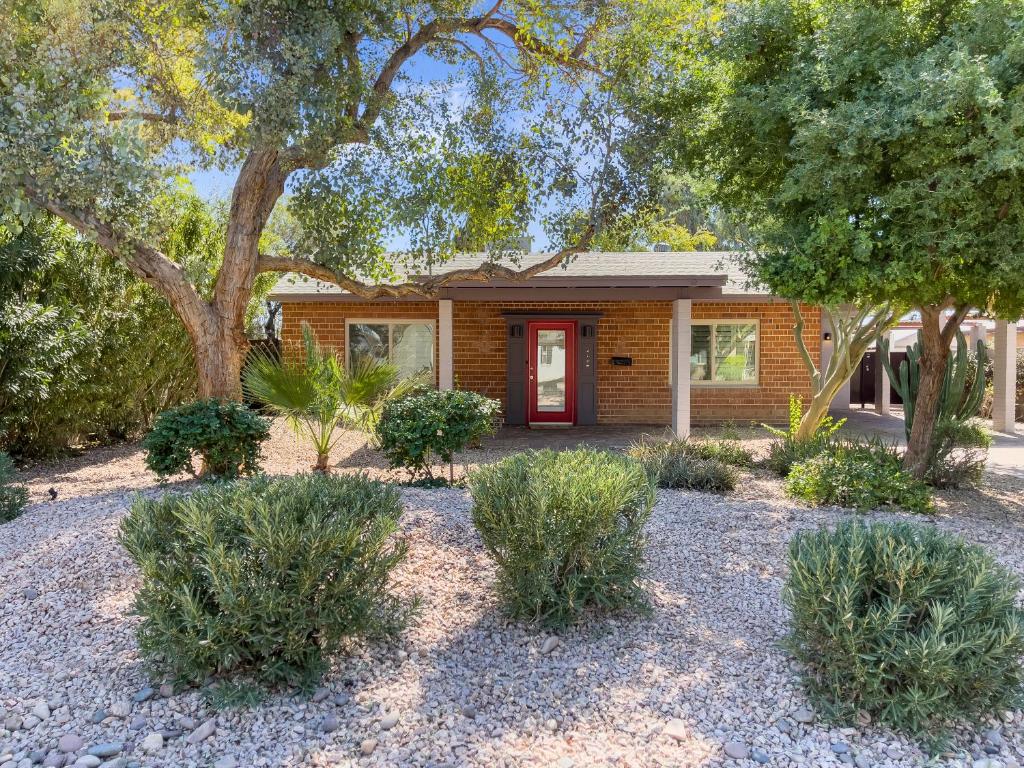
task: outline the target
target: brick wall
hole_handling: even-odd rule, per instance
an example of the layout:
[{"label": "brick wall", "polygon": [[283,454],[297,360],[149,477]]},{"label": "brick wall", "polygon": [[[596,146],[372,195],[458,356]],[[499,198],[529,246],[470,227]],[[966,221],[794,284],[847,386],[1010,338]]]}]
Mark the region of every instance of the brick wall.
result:
[{"label": "brick wall", "polygon": [[[501,312],[602,312],[598,327],[598,421],[607,424],[670,424],[671,392],[669,385],[669,329],[673,306],[667,301],[587,302],[570,303],[512,302],[453,302],[453,336],[454,372],[457,386],[477,391],[505,402],[506,390],[506,324]],[[708,319],[759,320],[759,385],[752,387],[722,386],[691,386],[691,420],[696,424],[727,420],[740,421],[785,421],[790,392],[809,397],[811,385],[792,337],[792,314],[788,304],[779,302],[693,302],[693,320]],[[436,335],[437,306],[435,301],[383,303],[285,303],[282,336],[286,347],[293,347],[300,339],[300,322],[309,322],[322,342],[344,349],[346,319],[421,319],[434,321]],[[805,313],[805,339],[816,360],[820,352],[820,312],[809,308]],[[632,366],[612,366],[612,356],[632,356]]]}]

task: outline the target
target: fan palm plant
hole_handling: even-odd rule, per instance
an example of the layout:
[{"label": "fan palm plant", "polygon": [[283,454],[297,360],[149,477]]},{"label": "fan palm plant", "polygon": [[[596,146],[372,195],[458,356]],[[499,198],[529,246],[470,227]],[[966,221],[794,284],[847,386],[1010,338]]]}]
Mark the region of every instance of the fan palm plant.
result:
[{"label": "fan palm plant", "polygon": [[339,425],[372,432],[384,403],[409,393],[423,382],[419,377],[400,379],[397,366],[368,357],[355,357],[347,369],[340,364],[334,352],[321,346],[310,326],[304,322],[302,327],[303,357],[275,359],[264,353],[257,354],[243,372],[243,387],[247,395],[262,402],[287,419],[297,434],[308,439],[317,452],[316,471],[327,471],[330,453],[340,436],[337,432]]}]

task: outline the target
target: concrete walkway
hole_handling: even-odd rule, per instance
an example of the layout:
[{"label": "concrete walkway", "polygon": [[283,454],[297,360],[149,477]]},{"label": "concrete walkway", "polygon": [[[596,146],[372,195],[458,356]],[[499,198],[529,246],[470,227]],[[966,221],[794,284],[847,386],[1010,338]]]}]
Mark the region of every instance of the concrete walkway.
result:
[{"label": "concrete walkway", "polygon": [[[890,415],[881,415],[871,409],[854,408],[849,411],[835,411],[832,415],[837,418],[847,418],[846,430],[868,436],[874,435],[896,440],[901,445],[905,444],[905,435],[902,410],[895,407]],[[1024,478],[1024,423],[1018,422],[1016,435],[994,432],[991,428],[991,421],[985,422],[993,439],[986,467],[990,472]]]}]

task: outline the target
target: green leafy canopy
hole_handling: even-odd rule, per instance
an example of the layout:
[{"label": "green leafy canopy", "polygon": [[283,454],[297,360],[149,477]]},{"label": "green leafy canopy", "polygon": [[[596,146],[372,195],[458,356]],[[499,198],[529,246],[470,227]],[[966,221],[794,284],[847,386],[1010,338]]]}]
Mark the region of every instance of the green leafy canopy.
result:
[{"label": "green leafy canopy", "polygon": [[1024,6],[1013,0],[901,0],[897,2],[862,2],[858,0],[757,0],[728,6],[710,35],[661,44],[659,74],[640,97],[649,113],[647,132],[664,135],[671,164],[702,179],[714,201],[742,219],[750,228],[755,255],[749,263],[758,278],[780,295],[825,304],[890,301],[902,306],[941,305],[951,298],[957,305],[987,308],[1004,317],[1017,317],[1024,308]]}]

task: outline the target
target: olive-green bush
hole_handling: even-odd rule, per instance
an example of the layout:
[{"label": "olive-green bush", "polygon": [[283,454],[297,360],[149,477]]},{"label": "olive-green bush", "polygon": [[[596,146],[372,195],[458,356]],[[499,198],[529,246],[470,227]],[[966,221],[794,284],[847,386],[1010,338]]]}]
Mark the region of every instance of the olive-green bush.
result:
[{"label": "olive-green bush", "polygon": [[473,500],[472,518],[486,549],[497,565],[497,587],[511,615],[556,626],[579,621],[589,609],[612,610],[647,605],[640,581],[644,559],[644,529],[657,495],[654,481],[640,463],[620,455],[584,449],[560,452],[545,451],[520,453],[471,473],[469,483]]},{"label": "olive-green bush", "polygon": [[323,672],[329,657],[339,652],[350,639],[394,635],[401,627],[409,609],[389,590],[389,573],[405,557],[405,544],[394,536],[402,507],[396,489],[361,476],[333,476],[317,473],[278,479],[259,478],[207,486],[189,495],[167,494],[159,498],[137,500],[121,526],[120,540],[141,570],[142,586],[135,599],[135,611],[143,617],[137,634],[142,654],[157,673],[188,681],[201,681],[213,673],[244,672],[265,683],[312,684]]},{"label": "olive-green bush", "polygon": [[932,508],[931,493],[927,485],[903,471],[900,455],[896,448],[876,440],[862,441],[845,441],[834,444],[814,457],[794,465],[785,481],[785,490],[790,496],[818,505],[835,505],[854,508],[864,511],[890,506],[900,507],[915,512],[929,512]]},{"label": "olive-green bush", "polygon": [[13,462],[7,454],[0,452],[0,523],[8,522],[16,518],[23,512],[28,500],[27,489],[23,486],[14,483],[16,474]]},{"label": "olive-green bush", "polygon": [[1017,602],[1020,580],[982,548],[923,524],[878,522],[869,525],[848,518],[831,531],[825,528],[798,532],[789,545],[789,575],[782,594],[792,616],[787,646],[804,667],[804,682],[820,710],[838,720],[852,720],[858,710],[866,710],[874,719],[931,743],[940,743],[954,720],[977,719],[990,713],[1020,706],[1024,647],[1024,614]]},{"label": "olive-green bush", "polygon": [[201,458],[203,476],[209,479],[231,478],[258,472],[261,453],[261,443],[269,437],[269,422],[238,402],[206,398],[162,412],[151,431],[143,440],[147,466],[161,478],[184,472],[197,474],[194,462],[196,456]]},{"label": "olive-green bush", "polygon": [[737,481],[737,474],[732,466],[750,466],[753,462],[751,454],[739,445],[726,441],[652,440],[641,440],[630,447],[629,455],[642,463],[650,474],[655,477],[659,486],[665,488],[694,490],[715,493],[725,493],[734,489]]}]

